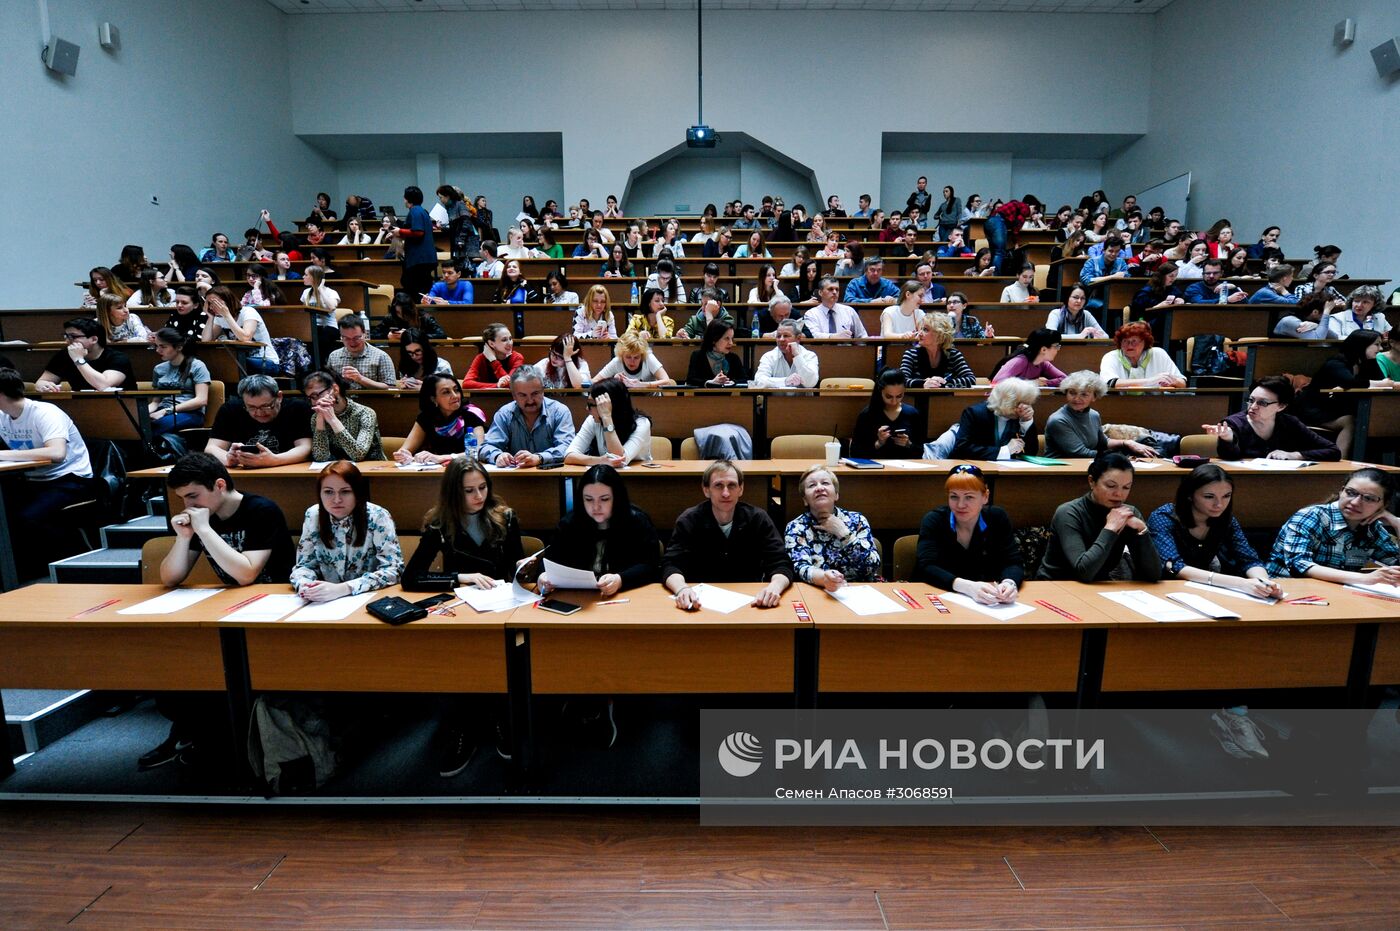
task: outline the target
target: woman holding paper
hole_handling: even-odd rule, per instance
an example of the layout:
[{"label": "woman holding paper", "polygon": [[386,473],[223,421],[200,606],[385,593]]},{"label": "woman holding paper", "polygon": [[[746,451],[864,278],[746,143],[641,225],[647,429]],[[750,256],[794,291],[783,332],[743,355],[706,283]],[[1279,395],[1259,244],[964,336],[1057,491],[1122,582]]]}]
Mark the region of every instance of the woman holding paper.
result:
[{"label": "woman holding paper", "polygon": [[989,488],[979,467],[969,464],[954,466],[945,483],[948,503],[927,512],[921,523],[917,550],[916,579],[939,588],[960,593],[985,605],[1015,603],[1024,576],[1021,553],[1014,537],[1012,523],[1004,509],[989,505]]},{"label": "woman holding paper", "polygon": [[[560,521],[555,541],[542,553],[542,558],[566,567],[592,573],[597,579],[596,589],[602,597],[609,598],[624,590],[659,581],[659,537],[648,515],[631,504],[627,489],[619,473],[610,465],[601,464],[590,467],[579,480],[575,507]],[[538,576],[539,592],[546,593],[558,587],[550,578],[547,570]]]},{"label": "woman holding paper", "polygon": [[297,553],[297,560],[290,576],[291,587],[304,599],[311,602],[322,602],[381,589],[397,583],[404,569],[404,561],[393,518],[386,509],[369,501],[369,482],[353,462],[338,460],[326,466],[317,477],[317,503],[306,510]]},{"label": "woman holding paper", "polygon": [[[1284,524],[1275,542],[1268,567],[1270,575],[1280,577],[1305,577],[1346,584],[1400,584],[1400,547],[1394,535],[1400,532],[1400,519],[1392,512],[1395,494],[1394,479],[1379,469],[1367,467],[1353,472],[1339,493],[1326,503],[1306,507],[1296,513]],[[1378,569],[1369,570],[1363,568],[1370,563],[1380,564]]]},{"label": "woman holding paper", "polygon": [[1059,506],[1052,519],[1050,540],[1037,575],[1037,580],[1091,582],[1114,580],[1159,581],[1162,573],[1162,562],[1139,510],[1127,503],[1134,479],[1134,468],[1130,459],[1122,454],[1110,452],[1094,460],[1088,468],[1088,493]]},{"label": "woman holding paper", "polygon": [[1204,464],[1197,467],[1180,482],[1174,501],[1160,506],[1149,517],[1147,524],[1163,566],[1163,576],[1229,588],[1262,598],[1278,598],[1283,594],[1277,583],[1271,579],[1232,512],[1234,486],[1232,476],[1217,464]]},{"label": "woman holding paper", "polygon": [[798,486],[807,509],[787,525],[784,537],[785,546],[801,580],[832,593],[848,582],[874,582],[881,578],[881,551],[867,519],[862,514],[837,507],[839,496],[839,478],[824,466],[815,466],[806,470],[799,479]]}]

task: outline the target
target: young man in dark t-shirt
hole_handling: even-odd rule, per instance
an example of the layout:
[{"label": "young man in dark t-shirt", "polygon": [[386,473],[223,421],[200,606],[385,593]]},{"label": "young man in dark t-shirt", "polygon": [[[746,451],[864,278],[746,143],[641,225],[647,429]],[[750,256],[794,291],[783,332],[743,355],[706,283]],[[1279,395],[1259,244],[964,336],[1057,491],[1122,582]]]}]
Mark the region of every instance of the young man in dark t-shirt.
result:
[{"label": "young man in dark t-shirt", "polygon": [[35,383],[39,391],[59,391],[59,384],[66,381],[72,390],[108,390],[114,388],[135,388],[137,384],[129,357],[121,351],[107,348],[105,330],[94,318],[78,317],[64,323],[63,334],[68,347],[55,353],[48,361],[43,372]]},{"label": "young man in dark t-shirt", "polygon": [[[184,509],[169,520],[176,538],[160,566],[161,583],[172,588],[183,585],[202,553],[223,584],[238,586],[265,583],[288,583],[295,558],[285,516],[277,505],[266,497],[238,492],[226,467],[206,452],[183,455],[166,477],[169,492],[183,503]],[[193,757],[196,743],[208,740],[220,730],[220,700],[205,693],[166,692],[159,696],[156,707],[173,723],[168,738],[139,759],[138,768],[145,770]]]},{"label": "young man in dark t-shirt", "polygon": [[300,398],[284,398],[274,379],[265,375],[248,375],[239,382],[238,389],[242,404],[225,404],[218,412],[204,451],[229,468],[262,468],[310,461],[312,446],[312,415],[309,405]]}]

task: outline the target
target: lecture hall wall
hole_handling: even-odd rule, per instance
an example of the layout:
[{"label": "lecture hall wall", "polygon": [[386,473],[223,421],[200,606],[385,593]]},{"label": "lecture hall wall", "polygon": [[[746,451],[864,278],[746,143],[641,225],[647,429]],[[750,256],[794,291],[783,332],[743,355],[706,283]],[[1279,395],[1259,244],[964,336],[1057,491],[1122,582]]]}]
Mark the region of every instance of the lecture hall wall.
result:
[{"label": "lecture hall wall", "polygon": [[[115,263],[123,243],[142,243],[152,258],[164,259],[172,242],[186,242],[200,250],[216,228],[236,238],[256,221],[259,207],[269,207],[278,219],[288,220],[334,172],[333,164],[293,135],[288,91],[285,16],[262,0],[221,0],[217,3],[182,0],[58,0],[49,4],[52,32],[82,46],[75,78],[55,77],[40,64],[41,34],[36,4],[30,0],[5,0],[0,3],[0,70],[6,139],[0,150],[0,177],[7,179],[5,207],[12,219],[0,257],[0,308],[78,306],[81,296],[73,284],[93,265]],[[103,50],[97,40],[98,22],[118,24],[122,48],[114,53]]]},{"label": "lecture hall wall", "polygon": [[[1342,245],[1341,271],[1356,277],[1400,278],[1400,263],[1396,259],[1396,226],[1400,192],[1395,166],[1400,144],[1400,81],[1377,76],[1369,50],[1400,34],[1400,4],[1392,0],[1348,0],[1344,3],[1318,3],[1313,0],[1275,0],[1267,4],[1177,0],[1151,18],[1156,20],[1150,97],[1137,84],[1130,98],[1150,105],[1150,127],[1146,136],[1104,162],[1104,187],[1110,194],[1141,189],[1191,170],[1190,224],[1205,227],[1224,215],[1233,221],[1237,239],[1253,243],[1266,225],[1279,224],[1288,257],[1310,256],[1314,243]],[[1333,26],[1346,16],[1357,20],[1356,43],[1341,51],[1333,45]]]}]

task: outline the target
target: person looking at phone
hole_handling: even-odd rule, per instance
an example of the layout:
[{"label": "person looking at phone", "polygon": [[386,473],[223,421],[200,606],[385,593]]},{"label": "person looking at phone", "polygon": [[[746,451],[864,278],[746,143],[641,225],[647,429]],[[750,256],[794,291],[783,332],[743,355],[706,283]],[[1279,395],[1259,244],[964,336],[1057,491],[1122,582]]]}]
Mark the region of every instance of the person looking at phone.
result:
[{"label": "person looking at phone", "polygon": [[[295,556],[285,517],[276,503],[263,496],[239,492],[223,463],[207,453],[189,453],[178,460],[167,476],[167,489],[184,509],[169,519],[175,538],[159,569],[161,583],[169,588],[183,585],[202,554],[223,584],[233,586],[285,582],[290,576]],[[144,771],[177,761],[190,762],[197,751],[197,744],[214,741],[225,713],[223,698],[209,693],[161,692],[157,699],[157,709],[173,723],[166,740],[140,757],[137,766]]]},{"label": "person looking at phone", "polygon": [[862,458],[899,459],[921,459],[926,438],[927,416],[922,417],[914,406],[904,402],[907,382],[902,371],[895,368],[887,368],[881,372],[872,391],[869,402],[858,414],[850,444],[851,456]]},{"label": "person looking at phone", "polygon": [[257,374],[244,377],[238,384],[238,394],[242,403],[227,403],[219,409],[204,451],[227,468],[263,468],[309,461],[312,450],[312,410],[301,398],[284,398],[274,379],[268,375]]},{"label": "person looking at phone", "polygon": [[675,596],[676,608],[696,611],[701,605],[696,583],[767,582],[754,598],[758,608],[774,608],[797,575],[780,534],[766,512],[742,501],[745,477],[737,465],[728,459],[716,459],[704,472],[701,486],[707,501],[685,510],[678,518],[661,564],[664,584]]}]

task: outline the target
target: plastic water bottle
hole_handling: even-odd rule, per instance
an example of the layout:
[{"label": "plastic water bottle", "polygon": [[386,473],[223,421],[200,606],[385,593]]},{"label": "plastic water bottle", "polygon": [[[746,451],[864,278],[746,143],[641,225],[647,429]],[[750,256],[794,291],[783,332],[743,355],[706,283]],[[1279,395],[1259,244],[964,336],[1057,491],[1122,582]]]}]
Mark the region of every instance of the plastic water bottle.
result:
[{"label": "plastic water bottle", "polygon": [[478,458],[478,441],[473,431],[468,429],[465,445],[465,454],[468,462],[475,462]]},{"label": "plastic water bottle", "polygon": [[1222,282],[1218,294],[1218,304],[1224,304],[1228,303],[1228,296],[1231,286],[1228,282]]},{"label": "plastic water bottle", "polygon": [[639,301],[639,289],[635,281],[631,284],[630,295],[630,303],[636,305]]},{"label": "plastic water bottle", "polygon": [[752,314],[752,321],[751,332],[752,338],[757,339],[761,337],[760,316],[759,311],[753,309]]}]

